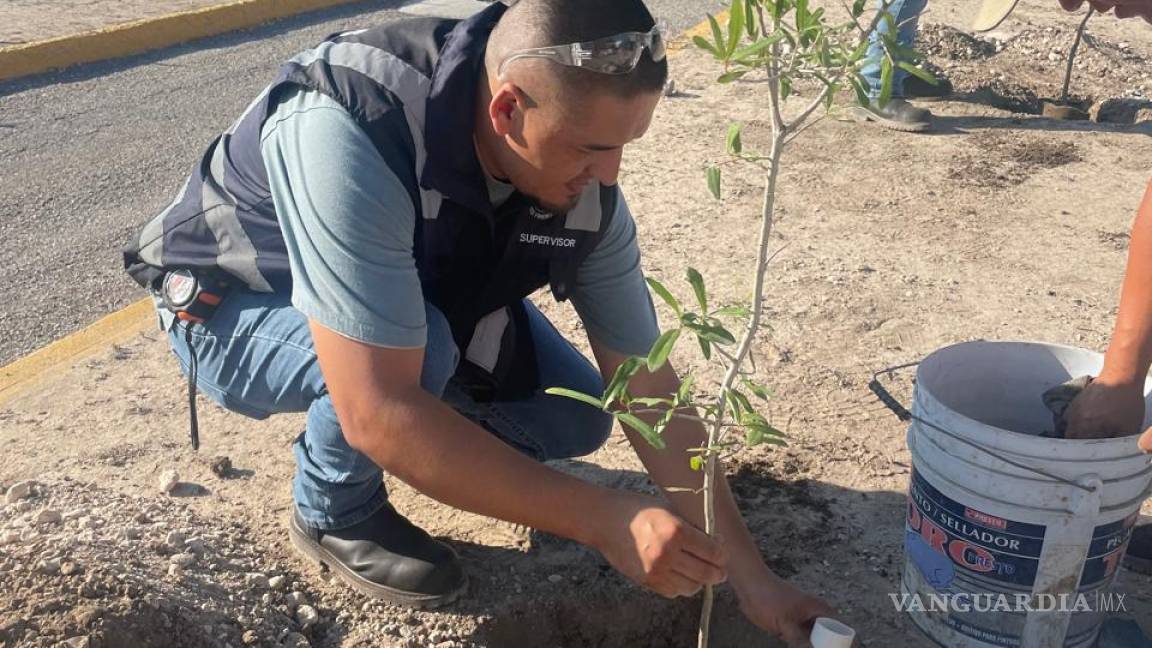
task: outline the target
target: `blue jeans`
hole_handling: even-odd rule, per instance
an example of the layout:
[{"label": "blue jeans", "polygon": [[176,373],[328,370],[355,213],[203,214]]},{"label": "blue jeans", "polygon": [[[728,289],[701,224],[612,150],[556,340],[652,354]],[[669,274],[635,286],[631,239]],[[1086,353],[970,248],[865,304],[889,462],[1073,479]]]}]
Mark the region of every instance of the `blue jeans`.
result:
[{"label": "blue jeans", "polygon": [[[208,322],[192,327],[192,344],[198,360],[198,388],[223,407],[259,420],[281,412],[307,412],[306,430],[294,442],[296,469],[292,491],[301,516],[310,524],[322,529],[338,529],[356,524],[374,514],[386,501],[381,470],[370,458],[347,445],[316,357],[307,318],[292,306],[288,296],[237,290],[228,295]],[[526,400],[483,403],[475,402],[454,385],[452,378],[460,356],[443,313],[426,304],[428,333],[421,379],[422,387],[516,449],[539,461],[586,455],[601,447],[610,432],[612,418],[599,410],[570,399],[543,394],[543,387],[559,386],[594,394],[603,391],[603,382],[599,373],[530,302],[527,306],[542,388]],[[169,333],[169,341],[187,376],[189,368],[189,349],[184,337],[186,323],[178,322]]]},{"label": "blue jeans", "polygon": [[[888,12],[892,15],[897,28],[897,42],[902,46],[910,48],[914,45],[920,16],[927,4],[927,0],[892,0],[888,7]],[[885,55],[881,35],[889,33],[888,22],[881,20],[871,35],[869,48],[866,55],[866,63],[860,70],[868,87],[870,99],[877,99],[881,93],[881,62]],[[903,85],[908,73],[897,66],[893,68],[891,96],[895,98],[903,97]],[[877,7],[884,6],[881,0]]]}]

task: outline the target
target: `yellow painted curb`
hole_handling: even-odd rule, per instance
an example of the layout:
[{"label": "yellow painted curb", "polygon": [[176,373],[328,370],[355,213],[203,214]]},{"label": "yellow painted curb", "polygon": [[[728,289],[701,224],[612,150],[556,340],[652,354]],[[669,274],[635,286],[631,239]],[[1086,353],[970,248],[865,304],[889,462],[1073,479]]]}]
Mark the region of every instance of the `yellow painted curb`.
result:
[{"label": "yellow painted curb", "polygon": [[277,19],[311,11],[352,3],[359,0],[243,0],[236,2],[125,23],[98,30],[0,48],[0,81],[90,62],[126,56],[258,25]]},{"label": "yellow painted curb", "polygon": [[48,378],[70,368],[72,364],[83,357],[107,348],[115,342],[127,339],[151,326],[155,326],[156,318],[153,300],[146,298],[103,318],[83,329],[0,368],[0,406]]}]

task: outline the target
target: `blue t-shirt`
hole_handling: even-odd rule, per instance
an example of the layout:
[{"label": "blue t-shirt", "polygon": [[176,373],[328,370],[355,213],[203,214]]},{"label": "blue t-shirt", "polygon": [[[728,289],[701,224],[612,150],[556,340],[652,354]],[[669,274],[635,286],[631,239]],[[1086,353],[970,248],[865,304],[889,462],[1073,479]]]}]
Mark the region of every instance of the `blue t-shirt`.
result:
[{"label": "blue t-shirt", "polygon": [[[284,234],[293,282],[292,304],[312,320],[344,336],[378,346],[393,348],[420,348],[427,342],[424,303],[413,252],[416,212],[409,193],[350,114],[336,100],[313,90],[299,89],[285,93],[262,129],[261,146],[276,211]],[[571,299],[590,337],[619,353],[645,355],[659,333],[652,303],[642,274],[634,221],[622,197],[605,236],[579,267]],[[514,191],[511,186],[489,178],[489,192],[494,205],[502,202]]]}]

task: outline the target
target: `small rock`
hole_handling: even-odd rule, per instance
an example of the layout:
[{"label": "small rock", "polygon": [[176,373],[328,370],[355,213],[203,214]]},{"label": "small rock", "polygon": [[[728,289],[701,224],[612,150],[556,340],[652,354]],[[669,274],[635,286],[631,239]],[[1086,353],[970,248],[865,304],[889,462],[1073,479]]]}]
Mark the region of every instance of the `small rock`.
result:
[{"label": "small rock", "polygon": [[250,573],[245,575],[245,583],[249,588],[257,590],[264,590],[269,589],[269,580],[264,574],[258,573]]},{"label": "small rock", "polygon": [[169,564],[168,569],[168,575],[173,578],[179,578],[184,574],[184,569],[181,565],[177,564]]},{"label": "small rock", "polygon": [[676,93],[676,88],[674,80],[670,78],[665,81],[663,92],[663,96],[668,97],[673,97]]},{"label": "small rock", "polygon": [[232,463],[229,457],[221,455],[214,457],[210,464],[211,471],[218,477],[227,479],[232,475],[233,469]]},{"label": "small rock", "polygon": [[562,575],[556,574],[552,574],[547,577],[547,580],[551,583],[560,583],[563,579]]},{"label": "small rock", "polygon": [[280,645],[286,648],[311,648],[311,644],[307,637],[302,634],[295,632],[289,632],[284,638]]},{"label": "small rock", "polygon": [[186,541],[185,546],[186,550],[197,555],[204,554],[206,545],[203,540],[199,538],[192,538]]},{"label": "small rock", "polygon": [[60,571],[60,562],[56,559],[48,559],[37,562],[37,570],[45,574],[52,575],[58,574]]},{"label": "small rock", "polygon": [[264,593],[261,598],[261,602],[265,607],[269,607],[275,603],[275,597],[270,593]]},{"label": "small rock", "polygon": [[9,488],[5,496],[5,502],[11,504],[31,496],[33,482],[29,481],[22,481],[14,484]]},{"label": "small rock", "polygon": [[242,635],[241,640],[244,645],[252,645],[256,644],[259,640],[259,635],[253,630],[246,630]]},{"label": "small rock", "polygon": [[276,590],[282,590],[286,588],[287,584],[287,578],[282,575],[277,575],[270,578],[268,582],[271,589]]},{"label": "small rock", "polygon": [[286,602],[293,607],[298,607],[307,604],[307,599],[303,593],[298,591],[293,591],[285,597]]},{"label": "small rock", "polygon": [[33,523],[37,525],[43,525],[56,524],[61,522],[62,518],[61,514],[54,509],[44,508],[35,514],[33,518]]},{"label": "small rock", "polygon": [[319,621],[319,613],[315,608],[309,605],[300,605],[295,614],[297,622],[301,625],[302,628],[307,628],[313,625]]},{"label": "small rock", "polygon": [[183,549],[186,542],[186,536],[184,533],[177,531],[170,531],[167,535],[165,541],[167,545],[174,549]]},{"label": "small rock", "polygon": [[62,575],[69,576],[82,573],[83,571],[82,566],[74,561],[68,560],[61,563],[60,568],[60,572]]},{"label": "small rock", "polygon": [[134,540],[140,538],[141,534],[141,530],[136,527],[125,527],[122,532],[125,539]]},{"label": "small rock", "polygon": [[175,565],[178,565],[185,568],[195,562],[196,556],[191,553],[178,553],[170,556],[170,562]]},{"label": "small rock", "polygon": [[88,636],[79,636],[66,639],[63,644],[69,648],[89,648],[91,644],[90,640]]},{"label": "small rock", "polygon": [[179,475],[175,470],[169,469],[162,472],[159,478],[158,485],[161,492],[167,494],[171,493],[175,488],[179,482]]},{"label": "small rock", "polygon": [[20,541],[21,537],[21,532],[18,530],[9,530],[0,535],[0,545],[14,544]]}]

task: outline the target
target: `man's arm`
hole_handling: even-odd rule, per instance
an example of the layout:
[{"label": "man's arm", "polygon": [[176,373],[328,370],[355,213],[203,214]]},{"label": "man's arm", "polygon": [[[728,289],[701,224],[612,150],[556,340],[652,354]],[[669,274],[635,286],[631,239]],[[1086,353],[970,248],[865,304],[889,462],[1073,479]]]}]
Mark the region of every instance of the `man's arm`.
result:
[{"label": "man's arm", "polygon": [[[832,610],[827,604],[796,589],[773,573],[763,561],[757,545],[742,518],[724,475],[720,471],[716,476],[715,503],[716,532],[727,553],[729,578],[745,614],[762,627],[779,634],[788,642],[803,645],[807,638],[811,622],[816,616],[831,616]],[[658,450],[631,429],[625,428],[625,432],[651,477],[660,486],[698,489],[702,483],[702,473],[690,469],[688,448],[702,447],[708,436],[700,423],[685,419],[674,419],[662,432],[667,448]],[[652,375],[643,368],[630,382],[630,393],[634,396],[667,397],[678,390],[680,382],[670,362]],[[671,492],[667,495],[677,513],[702,530],[704,526],[703,495],[687,492]],[[628,357],[592,340],[591,345],[603,375],[611,376]],[[649,422],[654,422],[659,415],[640,415]]]},{"label": "man's arm", "polygon": [[319,361],[347,442],[381,467],[426,495],[457,508],[533,527],[596,547],[617,570],[636,582],[668,597],[695,593],[704,584],[723,581],[723,556],[715,542],[664,508],[659,501],[647,496],[598,487],[554,470],[520,454],[422,389],[419,382],[423,358],[422,349],[387,349],[352,340],[313,322],[311,328]]},{"label": "man's arm", "polygon": [[[1144,415],[1144,385],[1152,358],[1152,182],[1146,191],[1131,231],[1127,267],[1123,283],[1118,314],[1101,373],[1071,404],[1066,415],[1068,420],[1067,437],[1072,438],[1101,438],[1133,435],[1140,431]],[[1152,452],[1152,431],[1147,431],[1140,440],[1140,447],[1147,452]]]}]

